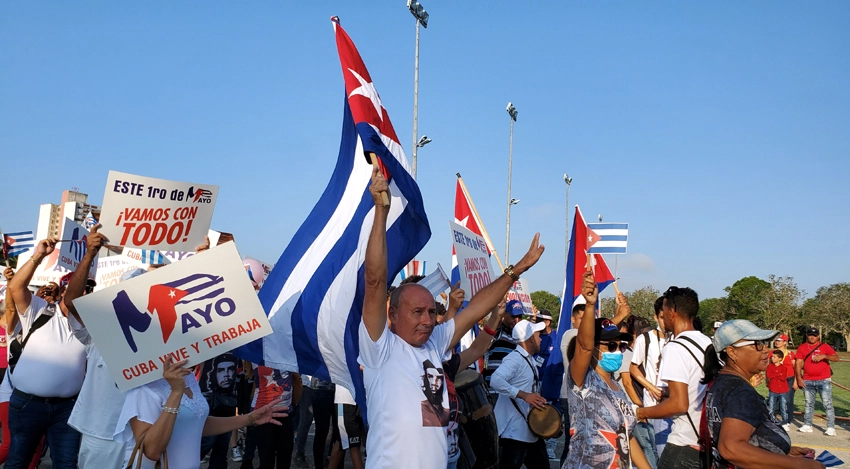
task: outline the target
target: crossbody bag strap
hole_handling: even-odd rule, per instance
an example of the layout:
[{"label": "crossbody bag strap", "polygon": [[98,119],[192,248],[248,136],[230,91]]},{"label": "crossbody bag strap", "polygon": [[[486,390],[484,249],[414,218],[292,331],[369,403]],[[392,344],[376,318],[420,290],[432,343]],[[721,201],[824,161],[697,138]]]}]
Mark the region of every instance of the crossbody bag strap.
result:
[{"label": "crossbody bag strap", "polygon": [[35,331],[41,328],[52,319],[53,315],[43,314],[37,317],[31,326],[27,334],[21,342],[17,354],[12,355],[9,360],[8,366],[11,371],[13,371],[23,352],[24,348]]},{"label": "crossbody bag strap", "polygon": [[[532,392],[538,387],[538,376],[536,371],[534,367],[526,357],[517,351],[531,369],[534,377],[534,382]],[[521,415],[528,425],[528,416],[522,412],[516,401],[514,397],[510,397],[511,402],[516,409],[519,414]],[[529,426],[530,431],[534,432]]]},{"label": "crossbody bag strap", "polygon": [[[671,342],[679,345],[685,349],[694,359],[702,369],[703,363],[696,355],[691,349],[684,344],[678,341],[678,337],[677,339],[671,341]],[[685,414],[698,440],[699,440],[700,436],[699,430],[690,415],[688,411],[686,411]],[[681,339],[685,340],[689,342],[695,346],[704,356],[705,350],[700,347],[694,340],[682,335]]]}]

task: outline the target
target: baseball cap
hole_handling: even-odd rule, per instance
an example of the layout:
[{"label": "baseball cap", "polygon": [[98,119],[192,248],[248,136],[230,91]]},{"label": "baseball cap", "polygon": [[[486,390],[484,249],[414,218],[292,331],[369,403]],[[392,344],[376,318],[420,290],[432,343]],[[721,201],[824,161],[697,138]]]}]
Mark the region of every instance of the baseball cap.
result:
[{"label": "baseball cap", "polygon": [[714,329],[716,329],[720,327],[723,323],[722,321],[716,321],[713,326]]},{"label": "baseball cap", "polygon": [[761,329],[748,320],[737,319],[724,322],[717,330],[712,340],[715,350],[718,354],[729,346],[740,340],[753,340],[758,341],[771,339],[779,334],[779,331],[773,330],[765,330]]},{"label": "baseball cap", "polygon": [[620,332],[619,327],[607,318],[595,318],[595,332],[594,339],[596,343],[610,341],[630,341],[634,338],[629,334],[625,332]]},{"label": "baseball cap", "polygon": [[537,322],[540,322],[544,320],[549,320],[551,321],[553,319],[548,310],[544,309],[540,309],[536,317]]},{"label": "baseball cap", "polygon": [[819,336],[820,334],[818,329],[814,327],[811,327],[806,330],[806,334],[807,336],[811,335],[815,336]]},{"label": "baseball cap", "polygon": [[545,324],[541,323],[532,323],[527,320],[521,320],[513,327],[512,336],[517,342],[522,342],[527,340],[533,336],[534,332],[545,329]]},{"label": "baseball cap", "polygon": [[787,335],[785,334],[780,334],[774,339],[777,340],[788,341],[789,339]]},{"label": "baseball cap", "polygon": [[522,304],[519,300],[511,300],[506,303],[506,312],[512,316],[517,317],[521,316],[525,314],[524,308]]}]

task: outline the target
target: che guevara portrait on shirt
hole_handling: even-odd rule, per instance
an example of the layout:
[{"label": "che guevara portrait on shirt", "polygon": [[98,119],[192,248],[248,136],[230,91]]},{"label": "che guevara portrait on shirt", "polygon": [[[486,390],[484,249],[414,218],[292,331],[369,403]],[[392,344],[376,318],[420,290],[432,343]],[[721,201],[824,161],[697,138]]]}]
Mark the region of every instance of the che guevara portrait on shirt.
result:
[{"label": "che guevara portrait on shirt", "polygon": [[425,398],[421,403],[422,417],[422,426],[435,427],[444,427],[448,425],[450,411],[449,413],[448,402],[444,402],[445,378],[443,369],[436,366],[428,359],[423,362],[422,388]]}]

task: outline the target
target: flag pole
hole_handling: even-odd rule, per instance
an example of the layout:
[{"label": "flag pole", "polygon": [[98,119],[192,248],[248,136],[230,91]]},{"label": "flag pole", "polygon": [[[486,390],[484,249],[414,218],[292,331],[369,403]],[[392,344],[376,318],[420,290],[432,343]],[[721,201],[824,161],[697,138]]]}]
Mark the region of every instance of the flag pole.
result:
[{"label": "flag pole", "polygon": [[466,198],[477,220],[482,232],[482,234],[486,241],[489,248],[495,257],[499,266],[500,270],[504,270],[504,267],[496,251],[478,212],[472,199],[468,192],[460,173],[456,173],[459,182]]}]

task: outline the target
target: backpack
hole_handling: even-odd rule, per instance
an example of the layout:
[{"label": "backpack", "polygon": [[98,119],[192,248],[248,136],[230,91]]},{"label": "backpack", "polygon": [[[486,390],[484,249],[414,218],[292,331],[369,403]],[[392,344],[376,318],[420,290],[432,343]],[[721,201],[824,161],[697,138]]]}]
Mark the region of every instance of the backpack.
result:
[{"label": "backpack", "polygon": [[[648,359],[648,354],[650,343],[650,334],[656,330],[654,329],[641,333],[644,338],[645,345],[644,349],[644,361],[637,367],[646,378],[646,367],[645,365]],[[637,394],[642,404],[645,405],[644,398],[644,392],[646,388],[637,381],[637,380],[633,380],[632,383],[633,387]],[[661,346],[659,337],[659,347]]]}]

